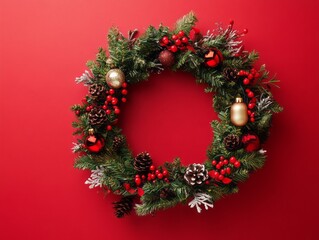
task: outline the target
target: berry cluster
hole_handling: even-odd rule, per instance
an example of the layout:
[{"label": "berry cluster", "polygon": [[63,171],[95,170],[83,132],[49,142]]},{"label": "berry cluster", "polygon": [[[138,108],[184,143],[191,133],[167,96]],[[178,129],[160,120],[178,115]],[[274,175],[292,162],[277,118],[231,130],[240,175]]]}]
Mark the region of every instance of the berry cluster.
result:
[{"label": "berry cluster", "polygon": [[260,75],[253,67],[249,72],[242,70],[241,69],[238,73],[238,77],[239,76],[243,77],[243,83],[244,85],[248,85],[253,83],[256,78],[257,80],[260,76]]},{"label": "berry cluster", "polygon": [[239,168],[241,165],[240,161],[238,160],[233,156],[228,159],[230,160],[227,159],[223,156],[222,156],[218,159],[220,160],[214,160],[212,161],[212,165],[214,169],[208,172],[209,176],[213,179],[218,182],[220,181],[224,183],[224,184],[228,184],[232,181],[229,177],[232,172],[234,168]]},{"label": "berry cluster", "polygon": [[171,40],[168,36],[161,37],[163,38],[160,40],[160,45],[163,47],[165,47],[170,51],[174,53],[178,51],[179,50],[183,51],[184,50],[189,49],[190,45],[189,44],[189,38],[185,35],[184,31],[179,31],[178,33],[171,36]]},{"label": "berry cluster", "polygon": [[163,180],[168,183],[169,182],[168,177],[168,171],[165,169],[159,169],[161,168],[156,169],[154,165],[151,165],[149,169],[150,172],[147,175],[147,176],[143,174],[144,175],[138,175],[138,173],[135,177],[135,184],[139,187],[142,183],[147,181],[155,183],[156,181],[156,179],[161,180]]},{"label": "berry cluster", "polygon": [[253,111],[256,106],[257,99],[256,98],[254,94],[251,90],[247,88],[245,91],[249,99],[248,106],[248,110],[247,112],[250,118],[249,117],[250,122],[255,122],[255,112],[253,112]]}]

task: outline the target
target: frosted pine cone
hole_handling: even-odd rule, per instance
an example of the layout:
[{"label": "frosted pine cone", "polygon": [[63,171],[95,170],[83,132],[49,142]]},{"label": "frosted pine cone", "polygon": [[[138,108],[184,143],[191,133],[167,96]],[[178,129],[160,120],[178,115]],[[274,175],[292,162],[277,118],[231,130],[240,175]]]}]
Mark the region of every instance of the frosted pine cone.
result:
[{"label": "frosted pine cone", "polygon": [[205,182],[208,178],[208,173],[204,165],[200,164],[192,164],[188,166],[184,175],[184,178],[189,185],[200,185]]}]

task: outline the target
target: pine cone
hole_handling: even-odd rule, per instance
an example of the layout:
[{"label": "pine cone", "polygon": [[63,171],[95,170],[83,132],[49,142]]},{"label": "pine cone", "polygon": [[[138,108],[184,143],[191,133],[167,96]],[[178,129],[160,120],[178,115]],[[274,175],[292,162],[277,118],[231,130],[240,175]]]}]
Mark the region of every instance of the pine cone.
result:
[{"label": "pine cone", "polygon": [[167,188],[165,188],[161,190],[160,193],[160,198],[163,199],[169,199],[174,197],[175,195],[175,193],[171,190]]},{"label": "pine cone", "polygon": [[95,84],[90,85],[89,90],[90,95],[94,98],[98,98],[100,99],[104,97],[105,97],[106,93],[106,90],[104,86],[103,85],[94,83]]},{"label": "pine cone", "polygon": [[113,147],[112,145],[114,151],[116,152],[124,145],[125,141],[125,137],[121,135],[119,136],[114,137],[113,143]]},{"label": "pine cone", "polygon": [[88,116],[89,116],[89,122],[91,126],[95,126],[104,124],[107,118],[105,111],[101,108],[93,108],[90,112]]},{"label": "pine cone", "polygon": [[184,178],[189,185],[200,185],[205,182],[208,178],[208,173],[206,169],[205,170],[205,165],[199,164],[192,164],[188,166],[184,175]]},{"label": "pine cone", "polygon": [[152,160],[148,152],[142,152],[135,157],[134,162],[134,169],[140,173],[140,174],[144,174],[148,172],[150,167],[152,164]]},{"label": "pine cone", "polygon": [[237,73],[238,73],[237,69],[227,68],[226,67],[223,71],[223,74],[226,80],[230,81],[235,82],[238,80],[238,76]]},{"label": "pine cone", "polygon": [[233,151],[238,150],[241,146],[241,141],[239,136],[234,134],[230,134],[224,138],[224,142],[225,148],[229,151]]},{"label": "pine cone", "polygon": [[125,216],[123,215],[129,215],[133,208],[133,198],[131,197],[123,197],[120,201],[113,203],[114,205],[115,213],[116,217],[121,218]]}]

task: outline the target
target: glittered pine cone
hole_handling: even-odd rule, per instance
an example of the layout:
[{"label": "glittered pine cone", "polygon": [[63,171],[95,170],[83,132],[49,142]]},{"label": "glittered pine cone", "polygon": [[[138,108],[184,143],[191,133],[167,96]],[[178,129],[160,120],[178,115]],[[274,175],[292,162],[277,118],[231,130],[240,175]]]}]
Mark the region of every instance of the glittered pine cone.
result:
[{"label": "glittered pine cone", "polygon": [[225,68],[223,71],[223,75],[226,80],[232,82],[236,82],[238,79],[238,71],[235,69],[229,68]]},{"label": "glittered pine cone", "polygon": [[94,98],[96,98],[100,99],[106,96],[106,90],[104,86],[103,85],[94,83],[95,84],[90,85],[89,90],[90,95]]},{"label": "glittered pine cone", "polygon": [[107,118],[105,111],[101,108],[97,108],[95,107],[90,111],[88,117],[89,115],[89,122],[91,126],[96,126],[104,124]]},{"label": "glittered pine cone", "polygon": [[224,142],[225,148],[229,151],[233,151],[237,150],[241,147],[242,143],[241,145],[241,140],[239,136],[234,134],[230,134],[228,135],[224,138]]},{"label": "glittered pine cone", "polygon": [[114,151],[116,152],[120,150],[119,149],[125,144],[125,140],[126,141],[124,136],[121,135],[119,136],[114,137],[113,143],[113,147],[112,145]]},{"label": "glittered pine cone", "polygon": [[137,172],[141,174],[146,173],[148,172],[150,167],[152,164],[152,160],[148,152],[142,152],[135,157],[134,162],[134,168]]},{"label": "glittered pine cone", "polygon": [[123,197],[120,201],[112,203],[114,204],[114,208],[116,217],[121,218],[125,216],[126,215],[130,214],[133,208],[133,198],[131,197]]},{"label": "glittered pine cone", "polygon": [[184,175],[184,178],[189,185],[200,185],[204,183],[208,178],[208,173],[204,165],[200,164],[192,164],[188,166]]}]

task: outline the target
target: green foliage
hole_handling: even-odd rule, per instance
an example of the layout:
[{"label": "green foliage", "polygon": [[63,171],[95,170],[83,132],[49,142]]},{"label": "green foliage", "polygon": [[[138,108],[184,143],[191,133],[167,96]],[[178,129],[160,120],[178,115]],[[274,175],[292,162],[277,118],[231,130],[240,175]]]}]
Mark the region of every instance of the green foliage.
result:
[{"label": "green foliage", "polygon": [[[255,122],[251,122],[242,127],[237,127],[230,122],[230,108],[237,96],[241,96],[246,104],[250,103],[246,91],[247,86],[243,85],[241,77],[236,81],[227,80],[224,70],[228,68],[239,70],[250,71],[259,57],[257,52],[243,52],[239,57],[234,55],[231,46],[241,41],[236,32],[231,29],[221,29],[216,33],[202,37],[199,41],[190,42],[194,50],[179,50],[174,54],[175,64],[170,68],[175,71],[183,71],[192,73],[198,83],[205,84],[207,93],[213,93],[213,108],[218,114],[219,120],[212,121],[211,125],[213,129],[214,139],[207,151],[207,158],[204,164],[208,171],[213,169],[211,161],[223,155],[227,158],[234,156],[240,161],[241,165],[238,169],[232,168],[232,174],[228,176],[232,181],[228,184],[211,179],[208,184],[191,186],[185,181],[184,176],[187,166],[183,166],[178,158],[159,167],[161,171],[165,169],[169,172],[166,180],[149,181],[145,180],[138,187],[134,180],[137,172],[134,168],[134,157],[125,141],[118,150],[114,148],[114,138],[123,136],[120,128],[111,123],[118,117],[115,113],[108,114],[107,120],[112,125],[112,131],[106,131],[106,125],[96,126],[91,126],[86,108],[90,106],[102,107],[104,100],[99,101],[88,94],[85,103],[72,106],[71,110],[77,113],[77,119],[71,124],[75,129],[74,134],[80,135],[78,142],[79,146],[76,151],[80,155],[75,159],[74,168],[93,170],[103,165],[104,173],[101,184],[117,195],[134,197],[138,196],[138,190],[143,189],[144,193],[141,198],[141,203],[136,205],[136,211],[139,216],[153,213],[158,210],[168,208],[180,203],[184,203],[197,192],[208,193],[214,202],[225,195],[238,192],[237,183],[244,181],[248,178],[250,173],[262,167],[266,159],[265,155],[257,151],[249,153],[241,149],[231,152],[224,147],[224,138],[231,133],[240,136],[248,132],[255,132],[263,142],[267,139],[273,114],[282,111],[282,107],[274,100],[269,87],[277,86],[278,80],[274,77],[269,79],[269,73],[263,64],[258,72],[260,76],[253,85],[248,86],[255,96],[257,106],[254,110],[255,116]],[[150,26],[138,39],[133,38],[135,31],[131,31],[127,38],[116,28],[111,28],[107,36],[108,42],[108,52],[104,49],[100,48],[94,61],[89,61],[87,65],[91,71],[93,75],[89,82],[99,83],[109,91],[110,87],[105,83],[105,77],[108,71],[113,68],[118,68],[124,71],[127,84],[134,84],[148,79],[153,72],[160,72],[164,69],[158,59],[159,53],[166,48],[160,45],[160,40],[164,36],[170,37],[182,30],[187,36],[197,21],[196,17],[192,11],[176,23],[176,28],[172,32],[168,27],[161,25],[157,28]],[[98,153],[91,153],[81,145],[86,139],[90,128],[105,139],[105,147]],[[213,47],[221,51],[224,60],[219,66],[212,68],[205,65],[204,52]],[[168,192],[169,196],[165,197],[162,192]],[[120,97],[119,89],[115,96]]]}]

